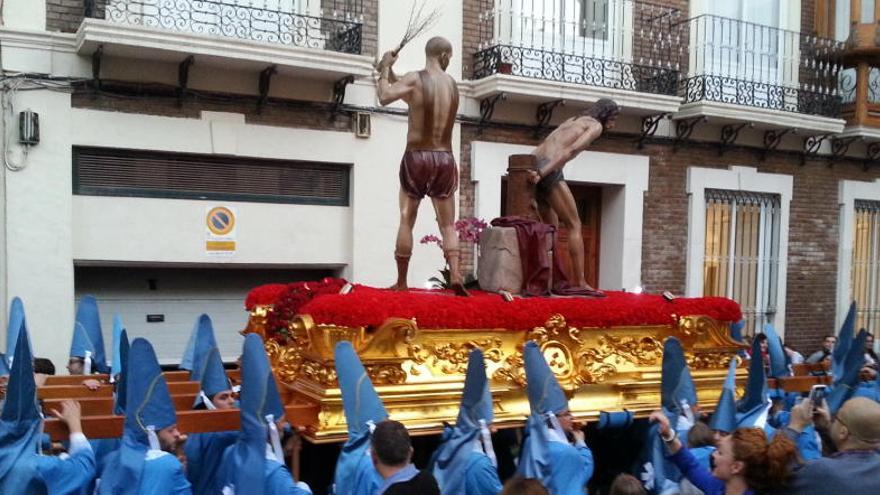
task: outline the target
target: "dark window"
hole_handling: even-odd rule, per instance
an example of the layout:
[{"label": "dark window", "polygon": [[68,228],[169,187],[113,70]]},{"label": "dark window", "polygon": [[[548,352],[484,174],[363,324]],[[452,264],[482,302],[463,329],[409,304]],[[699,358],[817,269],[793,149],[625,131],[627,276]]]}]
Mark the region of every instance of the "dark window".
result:
[{"label": "dark window", "polygon": [[349,206],[350,164],[263,159],[87,147],[73,147],[73,193],[80,195],[117,196],[226,200],[253,202],[312,204]]}]

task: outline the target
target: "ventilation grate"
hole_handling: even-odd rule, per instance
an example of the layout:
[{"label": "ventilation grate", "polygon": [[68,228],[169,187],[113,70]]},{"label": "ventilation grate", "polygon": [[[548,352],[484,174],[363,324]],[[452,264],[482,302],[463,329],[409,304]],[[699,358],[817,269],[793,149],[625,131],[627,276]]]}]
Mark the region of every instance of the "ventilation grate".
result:
[{"label": "ventilation grate", "polygon": [[75,147],[73,155],[74,169],[73,194],[86,195],[232,200],[254,202],[315,204],[349,206],[349,164],[277,160],[100,148]]}]

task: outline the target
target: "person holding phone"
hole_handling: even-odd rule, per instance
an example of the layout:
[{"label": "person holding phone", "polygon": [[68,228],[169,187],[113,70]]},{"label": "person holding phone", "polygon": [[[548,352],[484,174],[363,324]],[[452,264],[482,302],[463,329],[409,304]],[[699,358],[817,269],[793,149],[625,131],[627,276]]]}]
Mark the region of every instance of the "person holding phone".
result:
[{"label": "person holding phone", "polygon": [[785,494],[806,495],[837,493],[855,494],[880,493],[880,431],[880,403],[863,397],[855,397],[844,403],[832,421],[825,406],[814,410],[811,403],[803,403],[793,408],[791,420],[785,431],[788,436],[801,431],[815,422],[820,424],[829,422],[828,435],[838,451],[830,456],[806,463],[794,472],[785,490]]},{"label": "person holding phone", "polygon": [[768,442],[764,430],[757,428],[739,428],[730,435],[721,439],[716,450],[712,455],[713,470],[708,471],[682,443],[672,428],[666,415],[661,411],[654,411],[648,419],[660,425],[658,432],[671,454],[669,458],[679,469],[687,480],[707,495],[751,495],[771,491],[784,485],[790,474],[789,465],[796,459],[796,446],[786,435],[775,435],[772,441]]}]

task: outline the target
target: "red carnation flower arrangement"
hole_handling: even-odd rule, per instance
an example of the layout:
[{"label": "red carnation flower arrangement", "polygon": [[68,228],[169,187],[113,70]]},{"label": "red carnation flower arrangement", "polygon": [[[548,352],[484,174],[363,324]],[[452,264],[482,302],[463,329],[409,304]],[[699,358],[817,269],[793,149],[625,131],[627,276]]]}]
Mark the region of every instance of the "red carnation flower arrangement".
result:
[{"label": "red carnation flower arrangement", "polygon": [[288,325],[304,305],[316,297],[327,294],[337,294],[348,282],[343,279],[327,277],[319,281],[297,282],[289,284],[269,284],[255,288],[248,295],[246,301],[246,309],[251,310],[257,305],[271,305],[272,309],[267,313],[265,329],[267,339],[273,339],[282,341],[289,337]]}]

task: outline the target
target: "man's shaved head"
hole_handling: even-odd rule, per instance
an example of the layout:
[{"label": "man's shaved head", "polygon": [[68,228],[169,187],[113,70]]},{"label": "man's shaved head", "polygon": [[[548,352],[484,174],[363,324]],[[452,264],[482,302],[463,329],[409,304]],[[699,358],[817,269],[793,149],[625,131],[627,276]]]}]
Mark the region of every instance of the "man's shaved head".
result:
[{"label": "man's shaved head", "polygon": [[452,45],[445,37],[435,36],[428,40],[425,46],[425,54],[429,57],[438,57],[444,54],[451,56],[452,52]]},{"label": "man's shaved head", "polygon": [[859,444],[864,448],[880,448],[880,403],[864,397],[855,397],[845,402],[837,413],[838,420],[846,426],[850,433],[851,439]]}]

